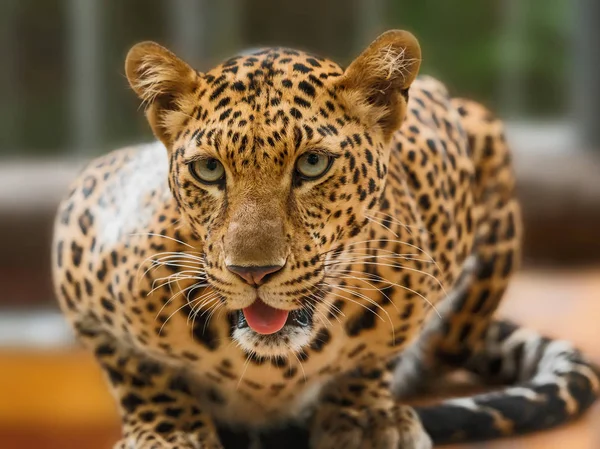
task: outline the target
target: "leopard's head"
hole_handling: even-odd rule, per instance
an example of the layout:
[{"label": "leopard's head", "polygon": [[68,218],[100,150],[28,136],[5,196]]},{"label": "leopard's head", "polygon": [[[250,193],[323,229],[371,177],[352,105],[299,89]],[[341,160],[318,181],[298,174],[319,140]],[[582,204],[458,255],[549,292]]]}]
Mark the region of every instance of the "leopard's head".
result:
[{"label": "leopard's head", "polygon": [[206,73],[200,73],[158,44],[146,42],[133,46],[126,59],[126,72],[131,86],[146,105],[146,114],[155,136],[163,142],[170,156],[169,184],[184,219],[201,239],[208,283],[237,315],[233,335],[247,350],[274,354],[302,348],[315,336],[314,321],[323,320],[336,302],[323,300],[335,280],[327,269],[349,244],[365,239],[369,212],[379,204],[385,184],[391,135],[400,127],[405,114],[409,87],[418,73],[421,49],[413,35],[404,31],[388,31],[375,41],[345,69],[329,60],[300,51],[283,48],[270,48],[232,58]]}]

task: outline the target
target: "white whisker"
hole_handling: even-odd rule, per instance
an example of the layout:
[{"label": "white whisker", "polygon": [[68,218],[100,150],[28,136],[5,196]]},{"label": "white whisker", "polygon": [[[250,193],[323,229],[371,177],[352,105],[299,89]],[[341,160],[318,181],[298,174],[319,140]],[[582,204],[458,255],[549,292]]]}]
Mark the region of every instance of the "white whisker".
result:
[{"label": "white whisker", "polygon": [[172,237],[163,235],[162,234],[152,233],[132,233],[129,235],[136,236],[148,236],[164,238],[178,243],[193,249],[197,249],[187,243]]}]

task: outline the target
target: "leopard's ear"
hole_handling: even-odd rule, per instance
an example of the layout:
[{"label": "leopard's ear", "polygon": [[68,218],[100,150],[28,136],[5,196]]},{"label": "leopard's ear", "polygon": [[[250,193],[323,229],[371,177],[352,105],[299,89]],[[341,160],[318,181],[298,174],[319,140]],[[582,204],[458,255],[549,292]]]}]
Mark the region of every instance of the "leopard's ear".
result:
[{"label": "leopard's ear", "polygon": [[352,62],[338,81],[336,88],[342,98],[352,110],[372,125],[378,125],[387,139],[399,128],[404,118],[408,96],[408,90],[411,84],[417,76],[421,60],[421,52],[418,40],[408,31],[391,30],[380,36]]},{"label": "leopard's ear", "polygon": [[193,93],[199,82],[199,74],[186,63],[165,48],[153,42],[142,42],[132,47],[127,55],[125,63],[126,75],[131,86],[146,107],[146,116],[155,135],[169,148],[186,117],[186,111],[193,109]]}]

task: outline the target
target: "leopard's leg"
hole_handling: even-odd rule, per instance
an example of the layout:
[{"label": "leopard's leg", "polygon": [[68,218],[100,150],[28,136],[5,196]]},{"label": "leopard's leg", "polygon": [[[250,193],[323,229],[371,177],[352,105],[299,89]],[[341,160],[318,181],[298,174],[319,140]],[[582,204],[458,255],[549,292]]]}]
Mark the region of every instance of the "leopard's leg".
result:
[{"label": "leopard's leg", "polygon": [[[456,285],[454,290],[441,308],[443,319],[434,319],[424,330],[419,340],[402,355],[396,371],[395,391],[403,398],[426,392],[446,374],[456,369],[470,367],[475,360],[481,360],[489,350],[487,339],[494,320],[494,316],[507,287],[512,274],[518,264],[520,255],[520,232],[518,222],[519,210],[516,200],[512,199],[503,204],[499,204],[497,209],[490,212],[489,217],[491,221],[490,232],[478,242],[476,251],[469,261]],[[483,375],[483,369],[476,374]]]},{"label": "leopard's leg", "polygon": [[496,119],[483,107],[473,102],[454,99],[453,103],[461,114],[476,168],[474,191],[476,206],[473,215],[476,233],[472,255],[467,260],[461,274],[448,298],[438,306],[443,316],[442,320],[432,320],[417,343],[405,353],[398,370],[398,392],[404,395],[424,390],[443,373],[455,368],[464,367],[470,359],[484,348],[484,342],[488,329],[513,273],[519,265],[522,234],[520,208],[515,196],[514,176],[512,170],[509,151],[504,136],[503,124]]},{"label": "leopard's leg", "polygon": [[431,440],[425,432],[417,415],[412,408],[398,403],[391,389],[394,364],[380,361],[370,360],[364,362],[358,369],[338,377],[325,388],[317,405],[310,429],[311,447],[315,449],[332,449],[336,448],[355,449],[431,449]]},{"label": "leopard's leg", "polygon": [[476,171],[474,194],[477,206],[474,217],[476,233],[472,256],[456,286],[454,296],[449,299],[449,311],[438,331],[430,340],[430,355],[449,367],[461,367],[484,347],[484,341],[494,314],[498,307],[512,275],[520,263],[522,239],[522,228],[519,204],[515,197],[515,185],[509,150],[505,140],[503,124],[481,105],[467,100],[454,99],[453,103],[461,115],[463,125],[466,131]]},{"label": "leopard's leg", "polygon": [[483,236],[477,245],[476,253],[473,257],[471,271],[463,273],[464,279],[458,283],[455,296],[448,299],[450,312],[446,315],[438,330],[426,344],[430,345],[429,356],[434,358],[436,363],[451,367],[464,367],[476,354],[485,349],[485,340],[495,313],[505,292],[512,274],[519,263],[520,253],[520,234],[518,221],[519,211],[517,202],[512,199],[504,203],[499,203],[496,209],[490,212],[488,216],[490,220],[489,232]]},{"label": "leopard's leg", "polygon": [[184,375],[171,367],[146,358],[126,346],[105,332],[94,329],[93,325],[76,323],[75,328],[79,338],[84,344],[92,349],[111,387],[112,393],[118,403],[122,421],[123,438],[115,445],[115,449],[217,449],[222,447],[210,416],[201,410]]}]

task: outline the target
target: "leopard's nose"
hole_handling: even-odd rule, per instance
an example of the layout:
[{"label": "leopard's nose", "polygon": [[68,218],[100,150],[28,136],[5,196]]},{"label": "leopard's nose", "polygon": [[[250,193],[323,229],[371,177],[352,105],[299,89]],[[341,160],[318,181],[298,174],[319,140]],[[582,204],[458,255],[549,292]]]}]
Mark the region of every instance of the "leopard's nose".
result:
[{"label": "leopard's nose", "polygon": [[254,286],[262,285],[271,275],[282,269],[285,264],[280,265],[260,266],[249,266],[227,265],[227,269],[240,277],[248,284]]}]

